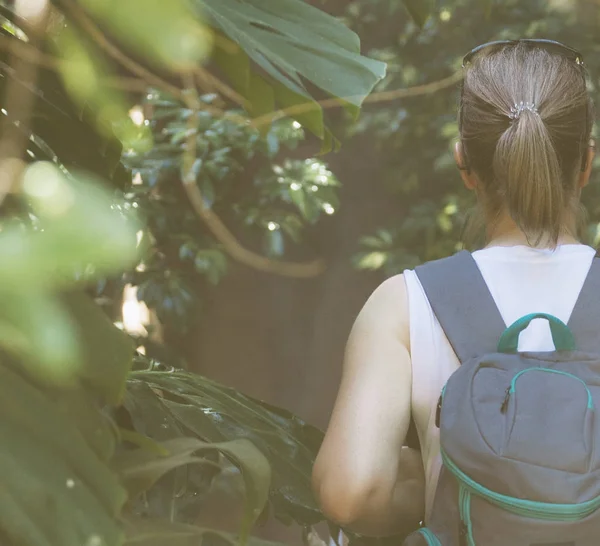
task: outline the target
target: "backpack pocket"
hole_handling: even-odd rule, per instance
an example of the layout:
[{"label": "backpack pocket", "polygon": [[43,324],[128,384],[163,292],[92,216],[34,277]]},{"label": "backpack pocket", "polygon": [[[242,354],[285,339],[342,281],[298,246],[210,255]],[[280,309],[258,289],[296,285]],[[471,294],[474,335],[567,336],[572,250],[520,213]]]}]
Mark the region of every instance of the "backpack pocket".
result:
[{"label": "backpack pocket", "polygon": [[458,538],[452,546],[507,546],[530,546],[534,544],[542,546],[551,546],[555,544],[575,544],[579,546],[596,546],[598,542],[598,531],[600,527],[600,496],[581,503],[565,504],[538,502],[509,496],[492,491],[464,474],[442,450],[442,457],[445,467],[457,484],[457,502],[459,515]]},{"label": "backpack pocket", "polygon": [[592,395],[586,383],[574,374],[560,370],[541,367],[530,367],[522,370],[515,374],[507,390],[500,411],[505,414],[504,436],[500,456],[549,468],[560,469],[575,473],[586,473],[589,469],[592,453],[594,404]]}]

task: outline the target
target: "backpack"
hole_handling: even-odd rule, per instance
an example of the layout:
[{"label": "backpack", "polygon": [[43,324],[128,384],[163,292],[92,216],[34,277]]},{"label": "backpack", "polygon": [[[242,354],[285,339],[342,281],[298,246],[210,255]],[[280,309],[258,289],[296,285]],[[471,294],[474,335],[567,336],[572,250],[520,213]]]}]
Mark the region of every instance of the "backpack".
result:
[{"label": "backpack", "polygon": [[[600,259],[594,260],[567,326],[554,316],[537,312],[521,318],[507,328],[470,252],[462,251],[452,257],[422,265],[415,270],[435,314],[461,363],[443,388],[437,408],[436,423],[439,428],[442,466],[428,527],[420,529],[406,538],[402,546],[598,546],[600,541],[600,415],[600,275]],[[552,352],[517,352],[519,335],[532,320],[541,318],[549,322],[555,348]]]}]

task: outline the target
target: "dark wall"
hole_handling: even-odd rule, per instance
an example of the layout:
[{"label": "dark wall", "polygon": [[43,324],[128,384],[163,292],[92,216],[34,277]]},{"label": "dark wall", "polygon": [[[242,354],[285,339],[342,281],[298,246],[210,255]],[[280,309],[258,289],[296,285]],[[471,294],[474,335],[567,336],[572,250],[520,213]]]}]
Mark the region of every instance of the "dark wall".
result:
[{"label": "dark wall", "polygon": [[332,408],[340,377],[344,347],[354,319],[371,292],[383,280],[382,275],[356,271],[350,262],[360,236],[386,224],[397,212],[398,208],[378,181],[379,158],[368,140],[358,139],[346,144],[339,153],[325,158],[343,185],[339,212],[323,224],[319,233],[319,243],[328,263],[327,271],[318,278],[311,280],[288,279],[254,271],[244,266],[236,265],[207,301],[197,328],[190,339],[193,369],[253,396],[294,411],[307,421],[324,429]]}]

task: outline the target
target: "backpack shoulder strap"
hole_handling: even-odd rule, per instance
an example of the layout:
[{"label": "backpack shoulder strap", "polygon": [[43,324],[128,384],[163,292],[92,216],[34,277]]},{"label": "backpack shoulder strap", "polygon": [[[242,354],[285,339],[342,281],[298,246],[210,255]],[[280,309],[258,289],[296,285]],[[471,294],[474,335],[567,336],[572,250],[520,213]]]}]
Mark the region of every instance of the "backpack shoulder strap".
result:
[{"label": "backpack shoulder strap", "polygon": [[577,350],[590,353],[600,353],[600,258],[594,258],[592,264],[582,288],[568,323],[568,325],[575,337]]},{"label": "backpack shoulder strap", "polygon": [[474,259],[468,251],[461,251],[453,256],[424,264],[414,268],[434,312],[461,363],[475,357],[496,351],[497,344],[506,326]]}]

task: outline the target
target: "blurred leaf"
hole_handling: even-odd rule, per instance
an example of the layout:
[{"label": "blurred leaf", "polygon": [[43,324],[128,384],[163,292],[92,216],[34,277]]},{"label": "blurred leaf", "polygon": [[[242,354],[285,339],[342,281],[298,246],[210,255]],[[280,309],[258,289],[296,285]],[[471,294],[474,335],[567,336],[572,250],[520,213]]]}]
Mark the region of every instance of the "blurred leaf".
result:
[{"label": "blurred leaf", "polygon": [[140,227],[132,211],[123,202],[119,203],[107,190],[87,176],[80,179],[68,177],[55,166],[47,162],[38,162],[28,167],[24,175],[23,189],[40,221],[41,232],[28,234],[6,231],[0,232],[0,257],[4,258],[7,265],[0,272],[0,279],[4,286],[22,286],[25,282],[35,286],[58,286],[72,283],[77,271],[91,265],[96,276],[111,274],[137,262],[137,245],[136,234]]},{"label": "blurred leaf", "polygon": [[130,0],[123,2],[116,0],[105,0],[101,2],[93,0],[78,0],[86,9],[124,45],[165,68],[179,71],[192,70],[206,58],[210,51],[212,43],[212,34],[202,23],[197,13],[191,10],[188,2],[181,0],[170,0],[168,5],[158,2],[149,2],[145,0]]},{"label": "blurred leaf", "polygon": [[80,343],[74,331],[74,324],[71,318],[59,304],[49,297],[35,291],[27,292],[21,291],[16,293],[0,293],[1,308],[0,313],[0,346],[13,356],[22,359],[22,364],[29,375],[44,383],[56,385],[75,385],[83,367]]},{"label": "blurred leaf", "polygon": [[213,284],[217,284],[222,276],[224,275],[227,269],[227,258],[221,250],[215,249],[202,249],[197,252],[195,258],[194,263],[196,270],[205,273],[209,281]]},{"label": "blurred leaf", "polygon": [[157,432],[155,424],[160,416],[176,423],[184,436],[192,433],[205,442],[221,442],[244,438],[250,440],[265,456],[271,465],[272,479],[271,499],[277,517],[290,516],[303,525],[316,523],[324,518],[314,500],[311,487],[312,466],[322,439],[322,433],[287,411],[267,405],[198,375],[186,373],[133,372],[124,403],[138,432],[154,437]]},{"label": "blurred leaf", "polygon": [[[86,544],[120,544],[121,531],[116,518],[125,502],[125,494],[116,477],[106,466],[95,450],[86,443],[84,437],[63,411],[42,392],[4,365],[0,363],[0,411],[4,417],[0,420],[0,434],[3,439],[0,450],[0,527],[11,543],[26,546],[80,546]],[[95,417],[88,423],[81,418],[83,414],[78,416],[80,426],[90,431],[96,430],[100,421]],[[79,406],[73,398],[69,410],[77,412]]]},{"label": "blurred leaf", "polygon": [[144,125],[136,126],[128,115],[128,108],[123,94],[113,88],[106,85],[106,76],[110,71],[99,51],[86,40],[82,36],[73,26],[64,26],[53,43],[60,59],[58,68],[66,88],[72,97],[82,108],[86,105],[90,107],[94,114],[93,122],[97,125],[98,129],[106,133],[112,128],[120,139],[129,148],[143,150],[148,148],[151,143],[151,135],[148,127]]},{"label": "blurred leaf", "polygon": [[381,268],[386,262],[388,258],[387,254],[384,252],[371,252],[361,256],[358,260],[356,265],[359,269],[376,270]]},{"label": "blurred leaf", "polygon": [[134,349],[132,339],[112,323],[101,309],[88,297],[84,293],[70,292],[62,295],[61,299],[69,313],[81,346],[82,362],[78,375],[89,389],[94,392],[107,404],[116,405],[121,402],[125,389],[126,379],[131,367]]},{"label": "blurred leaf", "polygon": [[270,465],[262,453],[248,440],[243,439],[220,443],[207,443],[194,438],[178,438],[161,444],[168,452],[169,456],[160,456],[154,452],[143,449],[121,453],[115,462],[115,466],[123,480],[127,489],[132,497],[148,489],[162,476],[175,468],[194,463],[214,465],[212,461],[192,455],[196,452],[206,450],[218,450],[234,463],[241,471],[245,486],[246,498],[245,510],[240,533],[240,542],[244,544],[252,527],[262,512],[268,499],[271,477]]},{"label": "blurred leaf", "polygon": [[304,188],[298,184],[296,185],[299,187],[290,187],[289,194],[293,202],[297,207],[300,212],[304,218],[309,218],[310,215],[307,201],[307,197]]}]

